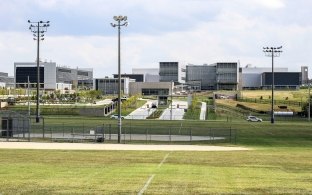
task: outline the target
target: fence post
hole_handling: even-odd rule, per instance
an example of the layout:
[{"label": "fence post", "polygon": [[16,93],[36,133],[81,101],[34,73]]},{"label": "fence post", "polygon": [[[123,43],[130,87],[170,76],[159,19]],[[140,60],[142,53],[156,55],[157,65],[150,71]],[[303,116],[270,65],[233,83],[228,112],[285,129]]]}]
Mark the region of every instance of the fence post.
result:
[{"label": "fence post", "polygon": [[124,144],[126,144],[126,127],[122,128],[124,129]]},{"label": "fence post", "polygon": [[232,130],[230,126],[230,143],[232,143]]},{"label": "fence post", "polygon": [[51,138],[51,142],[53,142],[53,132],[51,131],[53,131],[51,127],[50,126]]},{"label": "fence post", "polygon": [[44,118],[42,116],[43,126],[43,138],[45,138],[45,125]]},{"label": "fence post", "polygon": [[29,119],[28,123],[29,121],[28,132],[28,140],[30,143],[30,139],[31,127],[31,118],[27,118]]},{"label": "fence post", "polygon": [[146,128],[146,144],[147,142],[147,138],[148,130]]},{"label": "fence post", "polygon": [[85,126],[83,122],[83,137],[85,133]]},{"label": "fence post", "polygon": [[130,125],[129,133],[130,139],[130,143],[132,141],[131,134],[131,122]]},{"label": "fence post", "polygon": [[111,124],[109,124],[109,140],[111,140]]},{"label": "fence post", "polygon": [[23,138],[25,138],[25,117],[23,120]]},{"label": "fence post", "polygon": [[152,140],[152,133],[150,133],[150,144]]},{"label": "fence post", "polygon": [[192,142],[192,128],[190,128],[190,142]]},{"label": "fence post", "polygon": [[73,127],[71,132],[72,136],[72,143],[74,143],[74,129]]},{"label": "fence post", "polygon": [[62,126],[63,134],[63,138],[64,136],[64,122]]},{"label": "fence post", "polygon": [[171,126],[169,129],[169,141],[171,145]]},{"label": "fence post", "polygon": [[7,123],[6,128],[7,126],[6,131],[7,143],[9,140],[9,116],[6,121]]},{"label": "fence post", "polygon": [[104,126],[105,128],[104,123],[102,129],[102,134],[103,142],[104,144],[104,139],[105,133]]}]

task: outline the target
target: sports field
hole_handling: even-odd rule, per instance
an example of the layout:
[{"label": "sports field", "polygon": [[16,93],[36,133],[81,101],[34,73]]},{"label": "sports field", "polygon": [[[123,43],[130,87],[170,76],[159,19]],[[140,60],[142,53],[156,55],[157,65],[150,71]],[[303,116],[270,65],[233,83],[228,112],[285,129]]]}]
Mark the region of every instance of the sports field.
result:
[{"label": "sports field", "polygon": [[[312,194],[312,124],[305,122],[278,122],[273,125],[269,123],[232,123],[233,127],[239,129],[239,136],[237,140],[237,146],[242,146],[252,149],[247,151],[125,151],[107,150],[103,151],[87,150],[56,150],[0,149],[0,194]],[[214,125],[218,125],[215,121]]]}]

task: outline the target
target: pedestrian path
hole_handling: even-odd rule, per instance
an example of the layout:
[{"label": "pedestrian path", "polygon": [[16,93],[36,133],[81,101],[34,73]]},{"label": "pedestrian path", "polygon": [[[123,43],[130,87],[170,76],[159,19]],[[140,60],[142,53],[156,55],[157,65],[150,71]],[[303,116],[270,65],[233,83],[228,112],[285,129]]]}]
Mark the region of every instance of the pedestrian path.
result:
[{"label": "pedestrian path", "polygon": [[127,116],[126,115],[125,119],[145,119],[154,112],[156,111],[156,108],[152,108],[152,104],[153,104],[157,105],[157,101],[155,100],[148,100],[144,105],[139,108],[135,110]]},{"label": "pedestrian path", "polygon": [[188,105],[186,101],[177,101],[173,100],[172,105],[172,109],[170,104],[169,107],[170,108],[165,109],[165,110],[161,116],[160,115],[159,119],[164,120],[183,120],[184,112],[185,114],[185,109],[187,109]]}]

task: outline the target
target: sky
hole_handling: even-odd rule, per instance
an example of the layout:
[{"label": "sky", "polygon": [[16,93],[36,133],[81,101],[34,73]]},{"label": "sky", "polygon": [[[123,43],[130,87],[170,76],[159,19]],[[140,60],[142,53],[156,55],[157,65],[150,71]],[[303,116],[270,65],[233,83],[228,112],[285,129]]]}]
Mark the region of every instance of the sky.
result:
[{"label": "sky", "polygon": [[165,0],[43,0],[0,0],[0,72],[7,72],[14,77],[14,62],[34,62],[36,58],[36,52],[37,46],[29,29],[28,20],[35,21],[50,21],[50,26],[45,34],[45,40],[40,43],[40,57],[41,61],[55,62],[59,65],[74,68],[93,68],[94,77],[99,78],[117,73],[118,61],[118,40],[117,29],[112,27],[110,23],[114,22],[113,16],[123,15],[128,17],[129,26],[121,28],[121,73],[131,73],[133,68],[159,68],[159,62],[166,61],[178,61],[181,65],[192,64],[212,64],[218,62],[239,62],[240,66],[244,67],[248,64],[258,67],[271,67],[271,58],[265,56],[262,48],[283,46],[283,52],[280,57],[274,59],[274,67],[288,67],[289,71],[299,72],[301,66],[308,66],[312,74],[312,60],[311,56],[312,46],[312,1],[304,0]]}]

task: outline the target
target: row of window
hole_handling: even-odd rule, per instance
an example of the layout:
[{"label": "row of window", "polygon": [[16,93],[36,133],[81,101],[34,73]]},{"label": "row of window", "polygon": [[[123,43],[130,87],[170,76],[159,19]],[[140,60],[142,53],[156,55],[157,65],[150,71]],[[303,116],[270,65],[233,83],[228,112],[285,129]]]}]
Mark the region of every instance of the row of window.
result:
[{"label": "row of window", "polygon": [[145,95],[169,95],[169,89],[142,89],[142,94]]}]

